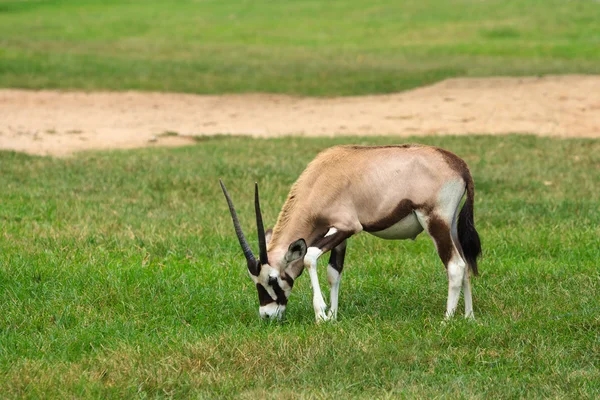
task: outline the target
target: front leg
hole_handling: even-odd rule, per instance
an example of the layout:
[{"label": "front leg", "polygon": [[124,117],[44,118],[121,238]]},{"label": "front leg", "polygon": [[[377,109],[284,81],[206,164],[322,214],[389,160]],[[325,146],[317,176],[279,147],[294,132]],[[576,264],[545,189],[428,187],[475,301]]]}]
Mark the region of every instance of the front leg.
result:
[{"label": "front leg", "polygon": [[328,273],[328,280],[330,287],[330,302],[331,306],[327,316],[333,320],[337,319],[338,304],[340,281],[341,283],[341,276],[343,268],[346,249],[346,241],[344,240],[343,242],[333,249],[332,249],[327,271]]},{"label": "front leg", "polygon": [[[322,294],[317,275],[317,259],[324,253],[339,246],[343,243],[343,253],[345,253],[345,240],[355,232],[350,230],[339,230],[335,227],[331,227],[326,235],[312,243],[308,249],[304,261],[305,267],[308,269],[313,290],[313,305],[315,312],[316,322],[325,321],[337,315],[339,284],[339,272],[337,278],[333,279],[334,284],[331,287],[331,294],[332,308],[329,314],[324,314],[327,307]],[[331,285],[330,271],[328,266],[328,279]],[[339,258],[341,261],[340,265],[343,265],[343,254]],[[341,266],[339,271],[341,274]]]},{"label": "front leg", "polygon": [[305,268],[308,269],[309,274],[313,291],[313,306],[315,313],[316,322],[326,321],[328,318],[325,312],[327,307],[322,294],[317,273],[317,259],[324,253],[319,247],[309,247],[305,256],[304,261]]}]

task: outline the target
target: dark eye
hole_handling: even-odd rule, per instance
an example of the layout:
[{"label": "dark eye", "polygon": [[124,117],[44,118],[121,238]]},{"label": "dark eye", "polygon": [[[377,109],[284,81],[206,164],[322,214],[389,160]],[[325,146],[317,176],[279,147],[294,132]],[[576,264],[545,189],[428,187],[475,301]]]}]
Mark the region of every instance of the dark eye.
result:
[{"label": "dark eye", "polygon": [[277,282],[277,278],[275,277],[269,277],[268,284],[271,286],[275,285]]}]

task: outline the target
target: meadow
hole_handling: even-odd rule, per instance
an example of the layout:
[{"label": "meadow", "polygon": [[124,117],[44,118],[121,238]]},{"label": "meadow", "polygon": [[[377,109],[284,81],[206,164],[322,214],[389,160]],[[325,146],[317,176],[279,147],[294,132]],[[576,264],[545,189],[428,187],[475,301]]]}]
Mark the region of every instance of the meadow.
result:
[{"label": "meadow", "polygon": [[[440,398],[596,398],[600,393],[600,268],[600,191],[600,140],[560,140],[521,135],[502,136],[307,139],[295,138],[260,140],[235,137],[200,138],[196,145],[184,148],[82,153],[61,159],[0,151],[0,392],[3,398],[155,398],[159,397],[230,398]],[[414,241],[385,241],[362,233],[349,241],[338,322],[315,325],[309,280],[305,273],[297,282],[283,324],[259,321],[257,296],[246,269],[217,179],[226,181],[250,241],[257,249],[252,200],[254,180],[260,183],[263,211],[267,224],[273,224],[289,188],[309,160],[321,149],[340,143],[380,144],[401,141],[434,144],[454,151],[469,163],[476,183],[475,220],[484,245],[479,278],[473,280],[476,322],[470,322],[458,317],[444,324],[443,320],[448,282],[431,240],[424,233]],[[321,283],[325,287],[325,257],[320,264]]]},{"label": "meadow", "polygon": [[[199,137],[195,146],[81,153],[65,158],[40,157],[0,150],[0,398],[596,398],[600,396],[600,140],[538,138],[526,135],[507,136],[302,138],[256,139],[229,136]],[[0,87],[90,90],[147,90],[201,93],[261,92],[329,96],[397,92],[452,77],[600,73],[600,4],[596,1],[529,0],[283,1],[182,1],[0,0]],[[443,322],[448,282],[431,240],[424,233],[414,241],[385,241],[362,233],[350,240],[342,283],[338,321],[315,325],[309,278],[305,274],[296,282],[283,323],[259,321],[257,293],[248,275],[217,179],[225,180],[251,243],[256,245],[252,183],[259,182],[265,223],[273,225],[291,184],[319,150],[340,143],[378,144],[417,141],[450,149],[469,162],[476,185],[475,219],[483,244],[479,278],[473,280],[476,322],[456,318]],[[325,256],[320,265],[322,288],[326,291]]]},{"label": "meadow", "polygon": [[600,3],[590,0],[565,1],[561,0],[411,0],[395,1],[351,0],[253,1],[181,0],[174,3],[155,0],[134,1],[60,0],[0,0],[0,87],[121,90],[128,89],[204,93],[265,92],[325,96],[397,92],[452,77],[507,76],[576,73],[600,73]]}]

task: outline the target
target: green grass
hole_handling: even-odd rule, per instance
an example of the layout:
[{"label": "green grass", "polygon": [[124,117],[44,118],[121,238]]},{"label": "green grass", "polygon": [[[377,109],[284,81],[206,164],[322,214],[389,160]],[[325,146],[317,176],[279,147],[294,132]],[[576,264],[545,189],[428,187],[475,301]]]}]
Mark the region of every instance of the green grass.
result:
[{"label": "green grass", "polygon": [[406,0],[402,1],[344,0],[297,0],[176,1],[107,1],[71,0],[52,1],[0,0],[0,87],[122,90],[133,89],[203,93],[248,92],[256,91],[316,95],[341,95],[390,92],[412,88],[450,77],[468,76],[600,73],[600,2],[589,0],[566,1],[562,0]]},{"label": "green grass", "polygon": [[[476,220],[484,248],[479,277],[474,282],[475,323],[458,318],[443,324],[447,285],[445,273],[430,239],[424,234],[415,241],[385,241],[363,234],[350,240],[341,292],[340,320],[335,323],[315,325],[308,277],[302,275],[294,288],[285,324],[259,322],[256,292],[247,274],[217,178],[224,178],[251,241],[257,243],[253,222],[253,181],[260,181],[264,217],[272,225],[289,187],[306,164],[319,150],[337,143],[390,143],[394,138],[313,139],[295,138],[260,140],[232,137],[206,139],[188,148],[85,153],[66,159],[36,157],[0,151],[0,392],[3,398],[129,398],[133,397],[254,398],[440,398],[597,398],[600,393],[600,268],[600,191],[600,140],[558,140],[521,136],[487,137],[416,137],[411,140],[453,149],[470,164],[476,183]],[[325,285],[323,261],[320,272]]]}]

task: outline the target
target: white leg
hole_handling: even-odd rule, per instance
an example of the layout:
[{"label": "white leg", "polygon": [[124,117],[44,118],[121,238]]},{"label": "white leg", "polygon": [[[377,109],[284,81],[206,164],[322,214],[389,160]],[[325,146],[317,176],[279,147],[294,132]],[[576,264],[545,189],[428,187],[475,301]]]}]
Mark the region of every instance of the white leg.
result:
[{"label": "white leg", "polygon": [[316,322],[326,321],[328,318],[325,312],[327,307],[322,294],[317,273],[317,261],[322,252],[319,248],[313,247],[309,247],[306,254],[304,261],[305,266],[308,270],[313,291],[313,306],[315,313]]},{"label": "white leg", "polygon": [[337,319],[338,304],[339,290],[341,279],[341,275],[332,265],[328,265],[327,274],[328,272],[328,280],[330,287],[330,309],[328,313],[328,317],[333,320]]},{"label": "white leg", "polygon": [[456,310],[464,277],[466,268],[465,264],[460,257],[454,257],[448,264],[447,270],[448,280],[448,293],[446,318],[449,318],[453,316]]},{"label": "white leg", "polygon": [[470,319],[474,319],[473,307],[472,300],[472,295],[470,281],[470,273],[467,267],[465,271],[462,284],[465,307],[465,318]]},{"label": "white leg", "polygon": [[[454,215],[450,218],[436,215],[425,215],[418,211],[415,213],[420,223],[427,231],[432,238],[442,261],[446,265],[448,280],[448,290],[447,307],[445,315],[446,319],[451,318],[455,313],[458,303],[463,282],[466,276],[466,264],[463,260],[458,249],[453,242],[458,241],[455,224],[446,222],[455,220],[455,215],[447,212],[446,215]],[[472,305],[470,288],[469,286],[468,301],[468,305],[471,309],[472,315]],[[465,298],[465,306],[467,306],[467,301]]]}]

